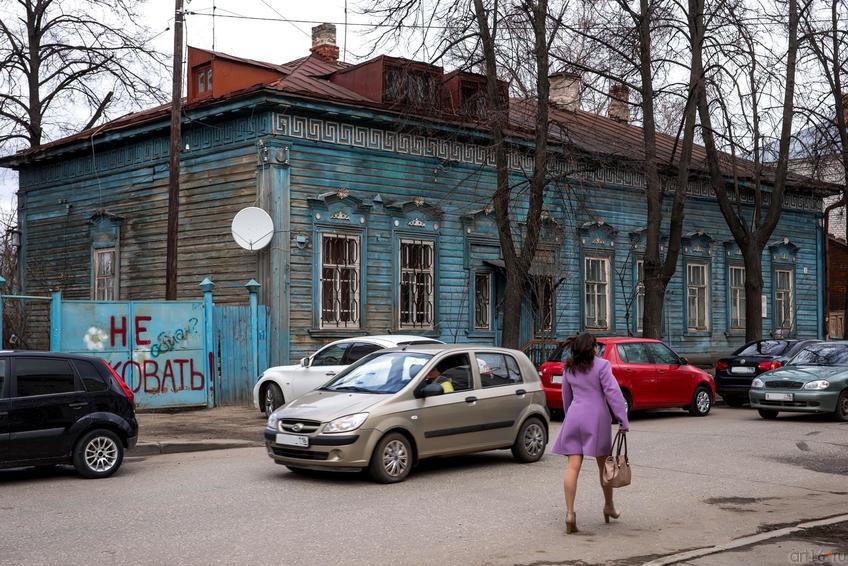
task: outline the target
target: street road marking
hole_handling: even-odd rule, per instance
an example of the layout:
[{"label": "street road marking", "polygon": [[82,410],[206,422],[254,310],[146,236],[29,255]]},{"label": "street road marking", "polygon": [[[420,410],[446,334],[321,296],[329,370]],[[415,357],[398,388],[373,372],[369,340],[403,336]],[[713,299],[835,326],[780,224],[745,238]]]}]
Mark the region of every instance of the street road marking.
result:
[{"label": "street road marking", "polygon": [[737,539],[725,544],[685,552],[657,559],[644,564],[641,566],[665,566],[724,552],[778,538],[806,529],[834,524],[848,521],[848,514],[841,515],[797,524],[796,526],[783,528]]}]

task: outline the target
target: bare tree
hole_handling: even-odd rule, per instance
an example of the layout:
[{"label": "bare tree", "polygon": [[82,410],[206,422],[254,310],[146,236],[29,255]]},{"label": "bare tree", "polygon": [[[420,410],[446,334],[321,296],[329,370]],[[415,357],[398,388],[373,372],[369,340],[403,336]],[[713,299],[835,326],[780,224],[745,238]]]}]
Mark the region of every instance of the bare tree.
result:
[{"label": "bare tree", "polygon": [[150,46],[148,30],[138,23],[140,2],[133,0],[0,0],[0,149],[7,145],[37,147],[51,134],[69,134],[95,125],[107,112],[112,100],[140,107],[161,95],[158,73],[163,69],[161,56]]},{"label": "bare tree", "polygon": [[[416,34],[434,55],[431,60],[456,62],[460,68],[479,70],[486,75],[485,101],[486,115],[482,124],[490,133],[496,181],[493,193],[493,202],[500,244],[505,266],[502,344],[508,347],[519,347],[522,303],[535,284],[529,270],[538,249],[544,196],[551,181],[549,166],[549,80],[550,52],[568,6],[567,2],[540,0],[474,0],[470,3],[462,0],[374,0],[366,13],[376,17],[380,26],[388,26],[377,41],[402,38],[410,19],[425,30]],[[533,155],[532,170],[523,172],[525,180],[515,184],[509,164],[509,152],[514,151],[508,138],[511,122],[508,93],[499,77],[511,78],[513,92],[521,96],[524,112],[532,117]],[[517,185],[526,196],[527,208],[514,206]],[[525,209],[522,232],[515,216],[520,209]]]},{"label": "bare tree", "polygon": [[[848,80],[848,39],[844,27],[845,19],[848,15],[848,3],[844,0],[821,0],[810,5],[810,9],[801,14],[802,46],[802,59],[812,64],[811,76],[819,78],[816,96],[807,96],[801,109],[811,126],[803,131],[807,134],[797,141],[803,156],[803,172],[823,181],[841,185],[841,194],[825,209],[826,238],[832,211],[844,206],[848,212],[848,94],[843,90]],[[830,328],[828,321],[830,313],[828,288],[824,328],[825,335],[829,334]],[[848,295],[847,297],[842,320],[848,320]],[[832,276],[828,258],[828,272],[826,280],[829,288]],[[843,337],[848,339],[848,324],[843,324]],[[830,246],[826,240],[826,250]]]},{"label": "bare tree", "polygon": [[[711,29],[707,30],[703,0],[690,0],[689,33],[703,40],[693,43],[692,67],[702,79],[697,86],[697,101],[710,181],[721,211],[742,254],[745,268],[746,320],[746,340],[750,341],[762,338],[762,254],[780,219],[786,191],[790,144],[793,129],[795,86],[798,50],[799,9],[797,0],[775,3],[775,14],[765,14],[738,1],[722,2],[710,16]],[[763,167],[762,156],[767,125],[761,119],[767,115],[769,96],[775,99],[774,106],[779,109],[779,126],[777,136],[777,161],[775,167]],[[739,173],[736,155],[740,152],[753,160],[753,171]],[[742,206],[742,191],[752,191],[754,204],[752,210]],[[727,181],[728,164],[732,171],[731,182]]]},{"label": "bare tree", "polygon": [[[612,84],[621,83],[637,91],[641,116],[644,154],[638,166],[644,175],[647,210],[646,241],[644,260],[644,295],[643,336],[661,339],[666,289],[676,270],[680,249],[696,122],[695,85],[699,79],[690,66],[686,68],[673,61],[685,60],[689,46],[683,39],[687,37],[686,26],[680,20],[689,16],[678,3],[664,0],[640,0],[636,8],[625,0],[614,0],[600,3],[590,2],[595,7],[594,26],[586,30],[578,26],[570,27],[569,31],[592,42],[596,48],[593,62],[564,61],[569,65],[606,78]],[[674,127],[677,137],[671,154],[661,154],[658,148],[658,115],[666,114],[665,107],[676,102],[681,111]],[[663,203],[666,191],[671,193],[672,201],[668,226],[668,246],[663,257],[661,251],[662,230],[664,226]],[[690,78],[685,85],[676,85],[667,77],[680,70],[686,70]],[[629,101],[615,101],[610,88],[610,104]],[[661,121],[664,128],[669,128],[668,120]],[[662,104],[658,113],[657,102]]]}]

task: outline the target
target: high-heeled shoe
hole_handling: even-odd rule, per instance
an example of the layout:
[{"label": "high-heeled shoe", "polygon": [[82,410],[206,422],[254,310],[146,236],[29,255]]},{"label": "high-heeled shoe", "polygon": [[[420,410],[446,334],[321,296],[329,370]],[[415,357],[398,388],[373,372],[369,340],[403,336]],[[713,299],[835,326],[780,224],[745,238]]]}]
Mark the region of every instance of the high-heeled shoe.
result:
[{"label": "high-heeled shoe", "polygon": [[620,511],[617,511],[614,507],[605,505],[603,511],[605,523],[609,523],[611,518],[618,519],[621,515]]},{"label": "high-heeled shoe", "polygon": [[570,521],[569,518],[569,514],[566,514],[566,534],[570,534],[574,533],[579,532],[576,523],[576,513],[570,514]]}]

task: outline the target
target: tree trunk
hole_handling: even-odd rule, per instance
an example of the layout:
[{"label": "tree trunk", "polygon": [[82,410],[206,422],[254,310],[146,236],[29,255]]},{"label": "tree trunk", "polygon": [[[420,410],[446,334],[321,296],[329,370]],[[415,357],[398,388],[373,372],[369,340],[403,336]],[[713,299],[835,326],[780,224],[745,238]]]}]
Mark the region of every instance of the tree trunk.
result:
[{"label": "tree trunk", "polygon": [[745,312],[746,342],[760,340],[763,334],[762,321],[762,295],[764,285],[762,275],[762,249],[758,249],[755,243],[750,243],[746,246],[740,246],[745,268],[745,289],[746,305]]},{"label": "tree trunk", "polygon": [[647,338],[662,339],[662,330],[663,306],[665,295],[665,286],[660,277],[660,266],[656,265],[654,268],[649,270],[647,260],[644,265],[645,272],[644,279],[644,299],[643,328],[642,335]]},{"label": "tree trunk", "polygon": [[520,278],[516,277],[507,277],[504,293],[503,310],[503,325],[501,341],[501,346],[507,348],[518,349],[523,345],[519,343],[520,337],[520,325],[522,305],[525,288]]}]

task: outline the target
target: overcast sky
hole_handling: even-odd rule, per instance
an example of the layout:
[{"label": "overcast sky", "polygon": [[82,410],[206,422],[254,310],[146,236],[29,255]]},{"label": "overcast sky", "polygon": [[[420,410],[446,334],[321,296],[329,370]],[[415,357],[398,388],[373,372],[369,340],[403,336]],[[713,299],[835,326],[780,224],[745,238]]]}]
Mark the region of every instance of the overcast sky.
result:
[{"label": "overcast sky", "polygon": [[[214,8],[217,15],[214,19],[214,49],[239,56],[277,63],[282,63],[307,55],[311,44],[311,28],[317,24],[295,21],[300,20],[341,23],[345,21],[345,0],[186,0],[186,10],[200,14],[187,16],[186,40],[189,45],[209,49],[213,48],[213,18],[202,14],[211,14]],[[144,22],[154,34],[160,34],[155,41],[155,47],[163,53],[171,54],[173,44],[172,27],[174,12],[174,0],[149,0],[143,8]],[[358,61],[368,50],[368,38],[364,36],[362,27],[350,26],[346,37],[347,61]],[[17,188],[17,174],[0,168],[0,208],[14,207],[14,195]],[[357,12],[358,0],[348,0],[348,22],[365,22],[366,18]],[[258,21],[225,17],[233,15],[277,19],[284,18],[291,21]],[[345,49],[345,27],[337,24],[337,42],[341,50]]]}]

